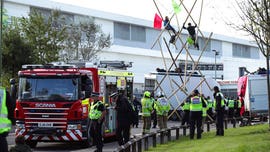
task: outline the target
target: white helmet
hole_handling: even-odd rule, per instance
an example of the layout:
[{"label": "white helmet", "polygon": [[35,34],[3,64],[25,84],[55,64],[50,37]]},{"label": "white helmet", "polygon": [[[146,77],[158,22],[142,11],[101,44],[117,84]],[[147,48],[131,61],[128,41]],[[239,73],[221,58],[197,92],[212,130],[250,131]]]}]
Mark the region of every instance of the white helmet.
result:
[{"label": "white helmet", "polygon": [[164,93],[160,91],[159,93],[158,91],[157,97],[164,97]]}]

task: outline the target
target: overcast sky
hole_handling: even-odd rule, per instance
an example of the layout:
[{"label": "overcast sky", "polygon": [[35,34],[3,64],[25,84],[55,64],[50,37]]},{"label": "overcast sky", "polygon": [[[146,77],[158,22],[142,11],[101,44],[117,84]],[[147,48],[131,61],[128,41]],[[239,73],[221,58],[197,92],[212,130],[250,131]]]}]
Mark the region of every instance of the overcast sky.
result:
[{"label": "overcast sky", "polygon": [[[198,0],[191,14],[192,17],[199,26],[202,31],[212,32],[215,34],[220,34],[247,39],[243,33],[244,32],[237,32],[225,23],[232,22],[239,23],[237,16],[235,12],[236,8],[234,4],[235,0]],[[158,12],[154,4],[153,0],[53,0],[58,2],[70,4],[88,8],[125,15],[148,20],[153,21],[154,14]],[[173,14],[172,1],[170,0],[155,0],[161,13],[163,17],[167,15],[170,16]],[[180,13],[177,16],[180,25],[182,25],[188,15],[186,11],[182,5]],[[194,4],[195,0],[183,0],[184,5],[189,10],[191,10],[191,6]],[[172,23],[177,26],[176,18],[173,18]],[[203,1],[202,13],[200,16],[202,2]],[[191,18],[188,18],[187,22],[192,22]],[[178,0],[174,0],[178,3],[181,2]]]}]

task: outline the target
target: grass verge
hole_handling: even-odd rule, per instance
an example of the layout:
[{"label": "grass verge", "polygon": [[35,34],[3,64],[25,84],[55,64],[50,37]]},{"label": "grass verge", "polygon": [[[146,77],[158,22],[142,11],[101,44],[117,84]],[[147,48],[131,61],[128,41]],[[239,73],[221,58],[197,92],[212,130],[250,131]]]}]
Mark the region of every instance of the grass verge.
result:
[{"label": "grass verge", "polygon": [[174,141],[163,145],[159,145],[155,148],[150,148],[149,151],[156,152],[194,152],[251,152],[270,152],[270,136],[269,125],[267,124],[265,125],[259,125],[251,126],[236,128],[230,128],[225,131],[225,136],[215,136],[215,132],[203,133],[202,139],[198,140],[197,139],[191,140],[187,137],[180,137],[180,140]]}]

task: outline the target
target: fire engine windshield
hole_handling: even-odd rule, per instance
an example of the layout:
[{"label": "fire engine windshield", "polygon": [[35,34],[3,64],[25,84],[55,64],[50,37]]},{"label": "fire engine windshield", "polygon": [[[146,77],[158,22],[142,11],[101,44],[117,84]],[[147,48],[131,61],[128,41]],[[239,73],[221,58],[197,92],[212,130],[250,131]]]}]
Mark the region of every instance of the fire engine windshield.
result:
[{"label": "fire engine windshield", "polygon": [[79,79],[77,78],[62,78],[64,77],[58,78],[47,78],[49,77],[43,78],[42,78],[21,77],[19,83],[19,90],[18,99],[22,100],[33,101],[71,101],[78,100],[78,88]]}]

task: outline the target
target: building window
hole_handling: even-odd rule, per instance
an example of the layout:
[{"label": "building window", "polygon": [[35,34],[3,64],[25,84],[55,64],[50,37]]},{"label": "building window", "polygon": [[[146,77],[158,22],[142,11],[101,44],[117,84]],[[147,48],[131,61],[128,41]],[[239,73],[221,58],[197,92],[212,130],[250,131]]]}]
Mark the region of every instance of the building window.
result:
[{"label": "building window", "polygon": [[[198,38],[198,43],[201,51],[203,48],[204,48],[208,39],[206,38]],[[205,51],[211,51],[211,40],[209,40],[205,49]]]},{"label": "building window", "polygon": [[145,42],[146,40],[146,36],[145,29],[144,27],[140,26],[131,25],[131,39],[132,41],[136,41]]},{"label": "building window", "polygon": [[233,51],[233,56],[235,57],[239,57],[250,58],[251,56],[251,54],[250,47],[245,45],[237,44],[233,43],[233,47],[232,45]]},{"label": "building window", "polygon": [[114,38],[118,39],[127,40],[143,42],[147,41],[146,40],[146,35],[145,28],[141,26],[139,26],[128,24],[116,22],[114,22]]},{"label": "building window", "polygon": [[114,23],[114,37],[117,38],[125,40],[130,40],[130,25],[128,24],[118,23]]}]

